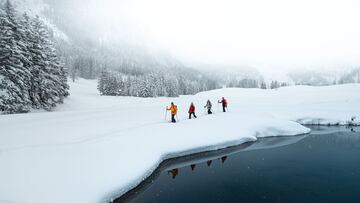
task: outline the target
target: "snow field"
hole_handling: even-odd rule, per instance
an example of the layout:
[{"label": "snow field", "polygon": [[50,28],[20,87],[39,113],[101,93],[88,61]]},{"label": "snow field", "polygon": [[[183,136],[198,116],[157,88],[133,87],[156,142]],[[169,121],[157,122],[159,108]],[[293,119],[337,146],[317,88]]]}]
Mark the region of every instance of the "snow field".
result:
[{"label": "snow field", "polygon": [[[73,203],[105,202],[124,193],[139,183],[150,174],[163,159],[208,150],[214,150],[255,140],[259,137],[298,135],[308,133],[309,129],[297,123],[310,124],[346,124],[352,117],[357,116],[354,122],[359,122],[360,112],[360,98],[359,93],[360,85],[347,85],[327,87],[289,87],[276,90],[244,89],[224,89],[201,93],[194,96],[182,96],[178,98],[158,98],[100,97],[96,90],[96,81],[81,80],[71,85],[71,95],[64,105],[59,106],[55,112],[40,112],[28,114],[0,116],[0,202],[39,203],[46,202]],[[165,107],[173,100],[179,107],[179,123],[172,124],[165,121]],[[218,112],[216,101],[223,96],[229,100],[229,113]],[[187,113],[190,102],[195,102],[199,119],[187,120]],[[215,115],[204,115],[203,107],[207,99],[212,99]]]}]

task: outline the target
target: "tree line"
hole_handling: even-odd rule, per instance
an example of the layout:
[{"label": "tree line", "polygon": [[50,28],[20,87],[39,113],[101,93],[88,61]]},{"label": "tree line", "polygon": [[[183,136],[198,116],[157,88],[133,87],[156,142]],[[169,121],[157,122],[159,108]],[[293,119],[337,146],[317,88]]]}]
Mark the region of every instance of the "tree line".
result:
[{"label": "tree line", "polygon": [[190,95],[198,93],[198,92],[211,90],[219,88],[219,86],[216,81],[212,80],[201,75],[197,75],[193,76],[187,75],[184,69],[181,74],[177,72],[169,73],[165,71],[156,70],[142,75],[132,75],[111,71],[104,69],[101,73],[98,83],[98,89],[101,95],[116,96],[152,97],[158,97],[162,96],[169,97],[176,97],[180,95]]},{"label": "tree line", "polygon": [[[101,95],[114,96],[123,96],[146,97],[159,97],[163,96],[168,97],[176,97],[180,95],[193,95],[203,91],[207,91],[219,88],[223,86],[217,81],[202,75],[191,75],[192,71],[186,73],[186,69],[178,72],[174,72],[170,73],[165,71],[157,70],[139,75],[133,75],[122,72],[105,69],[101,72],[101,76],[98,80],[98,89]],[[276,81],[271,81],[270,85],[264,82],[260,82],[254,79],[242,79],[236,82],[233,80],[225,85],[226,87],[249,88],[276,89],[281,87],[288,86],[288,84]]]},{"label": "tree line", "polygon": [[0,5],[0,113],[24,113],[34,109],[52,110],[57,104],[62,103],[64,98],[69,95],[68,90],[66,70],[58,57],[48,29],[44,22],[38,17],[31,17],[26,14],[20,15],[10,1],[6,0],[4,4]]},{"label": "tree line", "polygon": [[244,78],[244,79],[237,80],[233,80],[227,83],[226,87],[246,88],[251,88],[270,89],[277,89],[281,87],[289,86],[289,84],[284,82],[280,82],[276,80],[271,81],[268,85],[266,82],[253,79]]}]

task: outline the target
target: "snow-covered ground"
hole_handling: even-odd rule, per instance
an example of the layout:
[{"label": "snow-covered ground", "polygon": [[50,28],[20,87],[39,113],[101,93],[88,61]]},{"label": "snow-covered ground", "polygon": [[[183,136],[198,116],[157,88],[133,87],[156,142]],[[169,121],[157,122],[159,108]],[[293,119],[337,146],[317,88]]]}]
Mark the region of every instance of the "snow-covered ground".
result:
[{"label": "snow-covered ground", "polygon": [[[179,98],[152,98],[148,99],[125,97],[107,97],[99,96],[96,87],[96,81],[81,80],[71,86],[71,96],[53,112],[42,112],[19,115],[5,115],[0,117],[0,202],[37,203],[59,202],[76,203],[104,202],[125,192],[135,186],[151,173],[161,161],[167,158],[207,150],[212,150],[255,140],[259,137],[305,134],[310,130],[297,123],[310,124],[346,124],[352,117],[357,116],[354,122],[360,124],[360,85],[347,85],[327,87],[308,87],[304,86],[288,87],[277,90],[243,89],[224,89],[201,93],[194,96],[183,96]],[[178,105],[180,122],[176,124],[165,123],[165,108],[172,100]],[[215,102],[222,96],[228,97],[230,113],[222,113]],[[194,102],[197,107],[198,120],[186,120],[189,103]],[[207,99],[213,100],[215,115],[204,115],[203,107]]]}]

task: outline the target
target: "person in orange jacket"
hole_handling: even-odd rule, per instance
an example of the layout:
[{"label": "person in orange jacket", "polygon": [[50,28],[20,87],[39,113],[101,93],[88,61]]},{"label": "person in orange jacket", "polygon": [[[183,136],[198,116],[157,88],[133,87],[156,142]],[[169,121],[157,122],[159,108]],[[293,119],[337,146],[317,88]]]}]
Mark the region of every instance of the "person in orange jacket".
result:
[{"label": "person in orange jacket", "polygon": [[192,102],[190,106],[189,110],[188,114],[189,112],[189,119],[193,118],[192,117],[192,114],[196,119],[197,117],[195,114],[195,106],[193,102]]},{"label": "person in orange jacket", "polygon": [[177,114],[177,106],[172,102],[171,101],[171,106],[166,109],[171,112],[171,121],[172,123],[176,123],[176,121],[175,117]]}]

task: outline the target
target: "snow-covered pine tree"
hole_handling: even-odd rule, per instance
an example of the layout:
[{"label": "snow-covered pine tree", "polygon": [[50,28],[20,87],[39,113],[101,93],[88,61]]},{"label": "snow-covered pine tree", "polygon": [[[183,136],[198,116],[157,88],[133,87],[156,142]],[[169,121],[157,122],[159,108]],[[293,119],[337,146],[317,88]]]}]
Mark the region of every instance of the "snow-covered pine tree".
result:
[{"label": "snow-covered pine tree", "polygon": [[24,28],[25,32],[25,34],[27,50],[26,56],[29,57],[30,62],[28,71],[29,70],[30,71],[31,79],[29,85],[29,95],[32,107],[32,108],[39,109],[41,108],[41,103],[40,99],[38,95],[38,92],[40,92],[38,85],[40,82],[41,78],[39,78],[39,70],[40,68],[38,64],[37,60],[43,60],[42,57],[42,52],[40,48],[36,49],[37,45],[35,39],[35,32],[32,23],[33,25],[33,19],[31,19],[26,13],[22,16],[21,21],[21,23]]},{"label": "snow-covered pine tree", "polygon": [[165,84],[165,78],[164,73],[160,72],[159,74],[158,72],[157,86],[157,90],[156,95],[159,96],[166,96],[167,94]]},{"label": "snow-covered pine tree", "polygon": [[283,82],[282,83],[281,82],[279,86],[281,87],[285,87],[290,85],[287,84],[289,83]]},{"label": "snow-covered pine tree", "polygon": [[99,77],[98,83],[98,87],[97,87],[101,95],[106,95],[106,92],[108,80],[109,74],[107,70],[108,69],[103,69],[101,72],[100,79]]},{"label": "snow-covered pine tree", "polygon": [[261,85],[261,87],[259,88],[263,89],[267,89],[267,86],[265,82],[262,82]]},{"label": "snow-covered pine tree", "polygon": [[31,74],[28,68],[30,64],[29,59],[25,54],[27,50],[26,42],[24,38],[24,31],[22,26],[18,20],[15,9],[9,0],[7,0],[4,5],[0,7],[0,110],[4,113],[21,113],[30,111],[31,103],[29,94],[30,84],[29,86]]},{"label": "snow-covered pine tree", "polygon": [[181,75],[178,80],[179,88],[179,94],[184,95],[188,94],[186,87],[185,81],[183,77]]},{"label": "snow-covered pine tree", "polygon": [[33,31],[33,35],[31,37],[31,44],[30,51],[32,58],[33,66],[31,70],[32,77],[31,84],[31,94],[30,94],[33,107],[37,109],[43,108],[43,92],[45,88],[46,90],[46,85],[42,82],[46,80],[46,75],[48,71],[45,69],[48,69],[46,61],[46,57],[44,51],[41,33],[37,30],[40,26],[38,21],[34,21],[32,18],[31,21],[27,26]]},{"label": "snow-covered pine tree", "polygon": [[165,96],[170,97],[178,97],[179,95],[178,82],[176,78],[177,77],[171,76],[170,75],[167,79],[166,77],[165,84],[167,95]]},{"label": "snow-covered pine tree", "polygon": [[127,93],[127,89],[125,81],[125,77],[121,74],[117,76],[117,81],[118,95],[121,96],[128,96]]},{"label": "snow-covered pine tree", "polygon": [[272,81],[270,87],[272,89],[276,89],[280,87],[279,83],[276,79],[275,81]]},{"label": "snow-covered pine tree", "polygon": [[123,95],[121,96],[129,96],[132,94],[130,93],[131,87],[131,78],[127,76],[128,77],[124,77],[123,81],[124,85]]},{"label": "snow-covered pine tree", "polygon": [[187,94],[195,94],[199,92],[200,91],[200,87],[198,82],[194,81],[188,81],[186,85],[187,89],[187,91],[186,89]]},{"label": "snow-covered pine tree", "polygon": [[105,69],[101,72],[101,75],[98,82],[98,89],[101,95],[112,96],[119,96],[125,94],[125,85],[123,81],[122,76],[118,75],[108,71],[109,70]]},{"label": "snow-covered pine tree", "polygon": [[118,96],[120,93],[120,87],[118,79],[119,78],[115,75],[110,75],[109,82],[108,86],[107,95],[112,96]]},{"label": "snow-covered pine tree", "polygon": [[159,82],[160,82],[159,79],[160,75],[155,73],[156,72],[151,72],[148,76],[148,81],[150,85],[150,87],[152,91],[152,96],[150,97],[156,97],[161,95],[158,95],[159,89],[161,88]]},{"label": "snow-covered pine tree", "polygon": [[275,82],[273,80],[270,85],[270,89],[275,89]]},{"label": "snow-covered pine tree", "polygon": [[153,97],[154,93],[152,92],[154,91],[151,86],[151,84],[147,77],[145,76],[144,76],[140,78],[138,86],[138,96],[141,97]]},{"label": "snow-covered pine tree", "polygon": [[55,107],[57,103],[62,103],[64,98],[69,95],[68,90],[66,71],[58,58],[53,44],[47,28],[38,16],[34,20],[33,18],[32,26],[34,33],[34,45],[31,50],[34,59],[33,63],[34,63],[33,79],[35,88],[36,89],[34,95],[37,97],[33,100],[40,103],[40,107],[47,110],[50,110]]},{"label": "snow-covered pine tree", "polygon": [[138,77],[131,77],[131,80],[129,81],[130,83],[130,91],[129,89],[130,94],[129,96],[139,97],[139,86],[140,82]]}]

